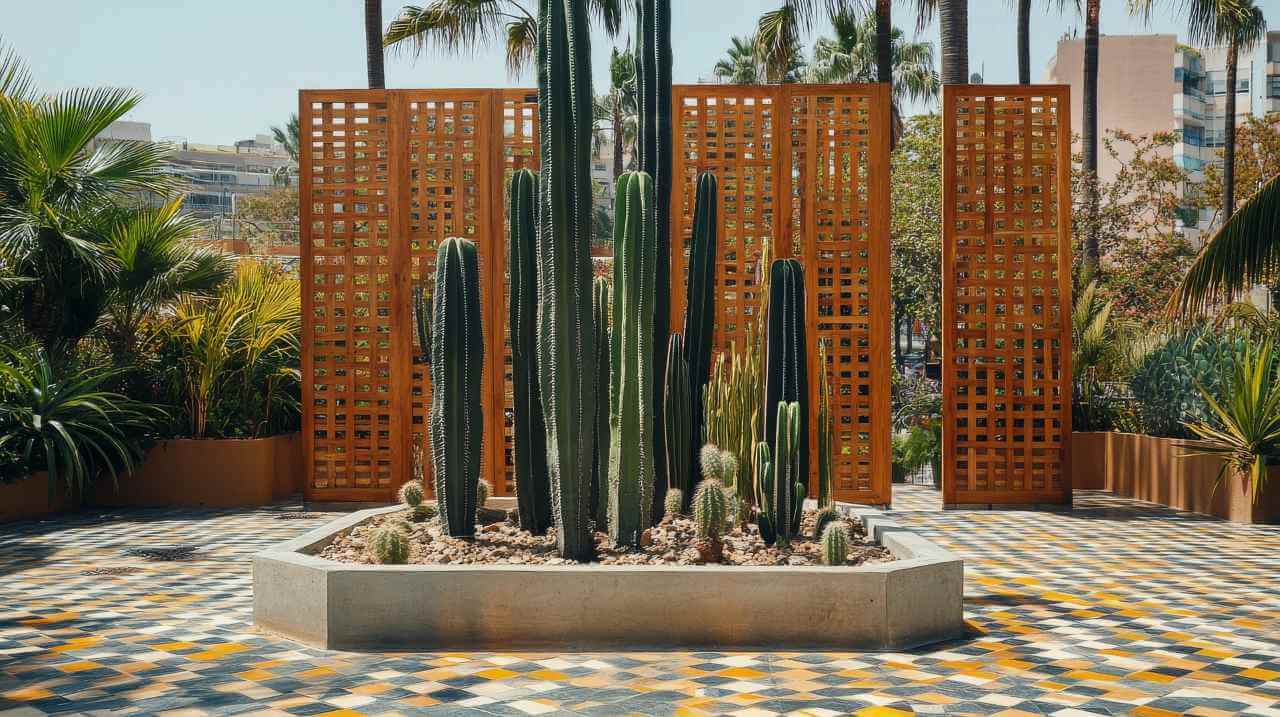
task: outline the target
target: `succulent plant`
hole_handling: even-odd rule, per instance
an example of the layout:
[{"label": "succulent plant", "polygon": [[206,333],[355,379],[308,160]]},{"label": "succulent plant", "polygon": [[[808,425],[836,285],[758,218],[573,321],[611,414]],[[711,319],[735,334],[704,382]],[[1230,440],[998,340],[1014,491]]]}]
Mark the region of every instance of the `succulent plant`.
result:
[{"label": "succulent plant", "polygon": [[492,494],[492,485],[486,480],[482,479],[478,481],[477,488],[477,505],[481,507],[485,506]]},{"label": "succulent plant", "polygon": [[[765,364],[765,428],[763,439],[768,440],[778,437],[778,422],[783,412],[778,407],[784,403],[803,403],[808,401],[808,343],[805,337],[806,314],[803,270],[798,261],[791,259],[774,260],[771,270]],[[788,494],[785,506],[778,506],[784,514],[791,514],[794,505],[790,497],[795,482],[807,483],[809,475],[809,439],[808,412],[798,407],[794,410],[799,424],[793,428],[796,435],[796,453],[787,460],[794,463],[794,470],[786,468],[788,480],[782,481],[783,468],[776,441],[774,446],[775,456],[779,463],[779,490]]]},{"label": "succulent plant", "polygon": [[775,527],[776,513],[774,482],[775,478],[772,452],[768,443],[760,440],[753,451],[753,474],[756,494],[761,502],[757,514],[757,523],[763,541],[768,545],[774,545],[778,537]]},{"label": "succulent plant", "polygon": [[[693,425],[693,416],[696,402],[693,397],[688,364],[684,356],[684,347],[682,334],[672,333],[668,346],[663,408],[665,413],[664,427],[665,437],[664,447],[669,490],[679,490],[683,496],[689,494],[693,486],[691,453],[696,434]],[[681,505],[677,512],[683,512],[685,506]]]},{"label": "succulent plant", "polygon": [[1199,387],[1216,397],[1223,397],[1234,368],[1233,357],[1246,341],[1242,338],[1228,334],[1218,334],[1207,328],[1200,328],[1173,335],[1146,355],[1138,364],[1130,381],[1142,430],[1151,435],[1176,438],[1194,438],[1185,424],[1211,421],[1213,414]]},{"label": "succulent plant", "polygon": [[417,480],[411,480],[403,484],[399,491],[399,499],[401,503],[410,508],[415,508],[421,504],[424,498],[424,491],[422,483]]},{"label": "succulent plant", "polygon": [[[715,319],[718,190],[716,176],[710,173],[702,173],[698,179],[696,193],[687,287],[687,299],[684,320],[684,356],[690,381],[690,393],[695,399],[692,416],[693,436],[703,436],[705,405],[701,399],[710,376],[712,362]],[[696,464],[692,447],[686,444],[690,471]]]},{"label": "succulent plant", "polygon": [[830,393],[827,345],[824,340],[819,340],[818,413],[817,417],[816,440],[818,480],[817,484],[818,492],[817,501],[820,508],[830,506],[833,500],[835,423],[830,404]]},{"label": "succulent plant", "polygon": [[427,503],[422,503],[413,507],[411,514],[411,519],[415,522],[423,522],[431,520],[437,517],[439,513],[436,505]]},{"label": "succulent plant", "polygon": [[379,564],[404,564],[408,562],[409,554],[409,544],[407,536],[398,527],[390,526],[382,526],[374,531],[369,543],[369,547],[372,556]]},{"label": "succulent plant", "polygon": [[664,499],[664,512],[665,516],[673,518],[682,514],[684,510],[684,504],[683,491],[678,488],[670,488]]},{"label": "succulent plant", "polygon": [[826,526],[833,521],[837,521],[842,520],[842,514],[833,506],[829,505],[821,508],[817,513],[812,535],[813,540],[820,540]]},{"label": "succulent plant", "polygon": [[692,501],[693,515],[699,537],[718,541],[728,520],[728,500],[723,484],[715,478],[706,478],[699,484]]},{"label": "succulent plant", "polygon": [[508,250],[510,278],[509,327],[512,354],[511,371],[514,442],[514,473],[521,528],[535,535],[543,535],[552,524],[550,479],[547,461],[546,428],[538,380],[537,323],[538,280],[536,263],[537,235],[536,212],[537,176],[527,168],[513,173],[510,185],[509,230]]},{"label": "succulent plant", "polygon": [[722,461],[723,453],[718,446],[708,443],[703,445],[700,451],[699,463],[701,469],[701,473],[704,478],[721,478],[724,473]]},{"label": "succulent plant", "polygon": [[719,354],[714,362],[710,380],[703,388],[702,400],[704,421],[702,438],[704,442],[715,444],[735,457],[738,467],[737,476],[726,479],[726,484],[732,484],[744,503],[755,505],[756,498],[752,476],[752,454],[759,435],[761,388],[759,366],[759,345],[755,338],[753,323],[747,323],[746,353],[739,353],[736,343],[731,347],[731,352]]},{"label": "succulent plant", "polygon": [[796,529],[803,495],[803,484],[797,479],[801,475],[801,408],[799,402],[783,402],[778,404],[776,423],[777,427],[773,451],[773,479],[771,487],[774,493],[770,501],[773,510],[772,521],[778,546],[786,546]]},{"label": "succulent plant", "polygon": [[609,397],[611,350],[611,335],[610,320],[612,283],[608,277],[596,277],[593,286],[593,315],[595,327],[596,383],[595,434],[593,448],[593,464],[591,494],[590,499],[597,530],[606,531],[608,522],[610,429]]},{"label": "succulent plant", "polygon": [[821,556],[823,564],[833,566],[844,565],[847,561],[849,550],[850,538],[846,527],[842,521],[835,521],[826,525],[821,538]]},{"label": "succulent plant", "polygon": [[590,12],[587,0],[544,0],[540,3],[538,57],[541,170],[539,189],[537,268],[539,309],[537,333],[539,384],[546,425],[553,515],[557,526],[557,548],[563,558],[585,562],[593,557],[591,488],[596,428],[596,337],[592,301],[593,262],[590,253],[592,227],[591,136],[594,126],[590,34]]},{"label": "succulent plant", "polygon": [[450,536],[463,537],[474,535],[477,502],[476,487],[479,480],[484,437],[483,412],[481,397],[484,360],[484,338],[480,304],[477,249],[473,242],[449,237],[438,249],[431,334],[437,339],[432,346],[431,377],[432,393],[428,421],[436,499],[445,518],[445,529]]}]

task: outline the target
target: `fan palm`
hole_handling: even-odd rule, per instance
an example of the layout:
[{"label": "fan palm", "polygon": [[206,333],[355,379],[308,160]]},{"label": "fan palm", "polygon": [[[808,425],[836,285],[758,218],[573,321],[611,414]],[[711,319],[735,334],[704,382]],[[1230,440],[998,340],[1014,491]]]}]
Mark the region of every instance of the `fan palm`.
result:
[{"label": "fan palm", "polygon": [[284,127],[272,126],[271,130],[275,140],[280,144],[291,159],[296,163],[299,158],[299,138],[300,132],[298,115],[293,112]]},{"label": "fan palm", "polygon": [[627,149],[633,147],[638,131],[637,117],[638,111],[638,100],[634,54],[630,52],[620,52],[614,47],[611,58],[611,87],[607,94],[595,98],[593,108],[595,123],[593,134],[593,152],[598,154],[607,134],[613,141],[613,159],[614,177],[620,176],[624,170],[624,158]]},{"label": "fan palm", "polygon": [[731,40],[731,44],[726,56],[717,62],[713,70],[714,74],[723,81],[733,84],[747,85],[752,84],[762,84],[765,74],[756,52],[756,38],[745,38],[734,36]]},{"label": "fan palm", "polygon": [[[536,13],[519,0],[432,0],[421,6],[405,6],[398,17],[389,24],[383,37],[384,46],[404,49],[417,56],[434,49],[447,54],[473,52],[501,38],[505,44],[508,71],[514,76],[529,66],[535,56],[538,38],[538,22]],[[611,38],[617,35],[622,22],[624,0],[589,0],[593,14]]]}]

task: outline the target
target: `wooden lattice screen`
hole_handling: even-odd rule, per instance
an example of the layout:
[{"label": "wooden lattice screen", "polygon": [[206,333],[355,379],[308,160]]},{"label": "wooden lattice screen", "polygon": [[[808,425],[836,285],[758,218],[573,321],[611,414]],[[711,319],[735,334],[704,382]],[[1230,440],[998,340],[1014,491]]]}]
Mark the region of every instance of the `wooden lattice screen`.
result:
[{"label": "wooden lattice screen", "polygon": [[1070,143],[1069,88],[1065,86],[946,86],[944,89],[944,500],[948,504],[1070,503],[1069,444],[1071,427]]},{"label": "wooden lattice screen", "polygon": [[[772,243],[774,257],[797,257],[805,268],[810,347],[811,425],[816,425],[817,339],[827,342],[833,413],[836,421],[835,494],[841,500],[874,504],[890,504],[890,436],[889,135],[889,97],[887,87],[875,85],[794,85],[754,86],[695,85],[674,88],[675,158],[674,167],[672,277],[687,277],[696,176],[705,170],[719,176],[720,245],[718,250],[715,349],[742,348],[761,303],[757,263],[763,244]],[[672,299],[672,327],[681,327],[685,291],[678,285]]]}]

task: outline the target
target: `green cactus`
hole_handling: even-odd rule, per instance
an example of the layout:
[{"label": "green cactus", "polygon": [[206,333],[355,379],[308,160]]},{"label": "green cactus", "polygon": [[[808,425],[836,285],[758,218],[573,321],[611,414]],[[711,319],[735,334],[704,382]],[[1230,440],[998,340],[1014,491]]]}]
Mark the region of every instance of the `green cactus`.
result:
[{"label": "green cactus", "polygon": [[816,438],[818,481],[818,507],[829,507],[833,500],[835,423],[830,404],[830,391],[827,349],[825,341],[819,340],[819,364],[820,368],[818,393],[819,397]]},{"label": "green cactus", "polygon": [[610,536],[616,545],[638,545],[642,532],[650,526],[654,500],[655,460],[652,412],[655,404],[647,400],[654,377],[651,342],[654,317],[655,265],[659,263],[654,238],[654,198],[652,182],[645,173],[626,173],[618,181],[615,239],[613,310],[614,325],[611,337],[610,446],[610,489],[609,522]]},{"label": "green cactus", "polygon": [[595,421],[596,429],[594,447],[591,502],[597,531],[607,529],[608,517],[609,444],[610,438],[609,413],[609,392],[611,349],[610,334],[611,280],[605,277],[596,277],[593,286],[593,314],[596,336],[596,397]]},{"label": "green cactus", "polygon": [[426,503],[422,503],[414,506],[411,512],[411,519],[415,522],[423,522],[436,518],[439,513],[436,505]]},{"label": "green cactus", "polygon": [[594,540],[590,530],[593,507],[590,502],[596,418],[596,339],[591,300],[593,266],[590,254],[592,185],[590,173],[593,106],[588,0],[540,0],[538,58],[541,167],[537,264],[539,309],[537,337],[539,382],[545,417],[553,513],[557,527],[557,546],[561,557],[585,562],[594,556]]},{"label": "green cactus", "polygon": [[448,534],[455,537],[474,536],[477,502],[476,487],[479,480],[484,436],[483,413],[481,397],[484,360],[484,343],[480,304],[477,250],[475,244],[465,239],[449,238],[438,248],[435,282],[432,333],[437,339],[432,346],[431,377],[432,395],[428,421],[436,499],[446,519],[444,523]]},{"label": "green cactus", "polygon": [[684,508],[684,491],[678,488],[670,488],[664,499],[664,516],[674,518],[683,514]]},{"label": "green cactus", "polygon": [[492,485],[486,480],[482,479],[477,482],[477,504],[481,507],[485,506],[492,494]]},{"label": "green cactus", "polygon": [[407,536],[398,528],[391,526],[384,526],[375,530],[370,540],[369,547],[372,556],[379,564],[398,565],[407,563],[409,558],[409,542]]},{"label": "green cactus", "polygon": [[817,513],[812,535],[813,540],[820,540],[824,529],[829,522],[843,519],[841,513],[833,506],[827,506],[821,508]]},{"label": "green cactus", "polygon": [[715,541],[719,540],[728,519],[728,499],[723,485],[716,478],[706,478],[699,484],[692,500],[692,508],[698,536]]},{"label": "green cactus", "polygon": [[[765,364],[765,437],[778,438],[779,405],[789,402],[803,403],[808,400],[808,378],[804,276],[800,264],[794,259],[774,260],[771,270]],[[778,516],[792,516],[790,530],[779,529],[779,538],[786,540],[791,532],[798,530],[799,506],[805,495],[809,477],[809,440],[808,411],[797,408],[795,412],[798,423],[794,430],[797,435],[794,455],[789,456],[788,463],[794,463],[794,471],[784,467],[776,442],[774,448],[778,479],[775,489],[786,497],[785,505],[778,505]],[[788,480],[783,481],[784,472]]]},{"label": "green cactus", "polygon": [[[696,433],[692,424],[695,404],[691,390],[691,378],[681,334],[672,334],[668,346],[663,408],[665,415],[663,426],[665,434],[664,448],[668,482],[668,490],[677,490],[683,495],[691,494],[692,484],[690,456]],[[683,512],[685,507],[682,503],[678,512]]]},{"label": "green cactus", "polygon": [[699,458],[699,464],[701,471],[701,475],[705,478],[720,478],[724,473],[722,463],[722,451],[715,445],[711,443],[706,443],[701,447]]},{"label": "green cactus", "polygon": [[801,429],[801,405],[797,402],[783,402],[778,404],[776,423],[776,434],[773,450],[774,474],[772,487],[774,494],[770,500],[773,510],[772,522],[776,535],[777,545],[784,546],[789,544],[791,535],[796,531],[796,519],[799,514],[799,502],[803,500],[803,485],[796,479],[800,475]]},{"label": "green cactus", "polygon": [[414,319],[419,346],[419,355],[423,363],[430,365],[431,355],[431,332],[432,298],[431,294],[427,292],[427,287],[422,284],[414,284],[412,291],[412,298],[414,309]]},{"label": "green cactus", "polygon": [[[670,331],[670,302],[671,290],[670,267],[670,222],[673,173],[671,2],[667,0],[637,0],[635,6],[637,19],[636,78],[638,112],[636,145],[639,169],[648,174],[653,183],[656,197],[655,216],[656,255],[660,258],[655,275],[655,317],[650,345],[655,377],[665,377],[666,345]],[[665,456],[663,428],[663,387],[659,381],[649,388],[653,412],[654,455]],[[660,460],[655,467],[656,484],[661,488],[654,492],[655,507],[661,505],[661,492],[668,484],[665,462]],[[689,461],[695,457],[691,451]]]},{"label": "green cactus", "polygon": [[821,549],[822,563],[831,566],[837,566],[846,564],[849,552],[850,542],[848,531],[842,521],[835,521],[827,525],[821,535]]},{"label": "green cactus", "polygon": [[768,443],[761,441],[756,444],[753,456],[755,490],[760,502],[759,510],[757,514],[757,523],[763,541],[768,545],[774,545],[778,536],[775,527],[776,509],[774,502],[776,495],[774,488],[775,477],[771,451]]},{"label": "green cactus", "polygon": [[537,178],[531,170],[522,169],[515,172],[510,183],[509,232],[510,306],[509,316],[512,358],[512,377],[515,479],[521,528],[535,535],[543,535],[552,524],[550,486],[546,445],[546,429],[538,383],[537,328],[537,303],[538,299],[536,258],[537,242],[536,208]]},{"label": "green cactus", "polygon": [[[704,172],[698,179],[696,195],[684,322],[685,357],[692,382],[692,395],[700,399],[710,376],[715,316],[718,190],[716,175]],[[702,436],[704,429],[704,404],[699,399],[694,406],[692,423],[695,436]],[[689,459],[692,466],[697,455],[690,453]]]},{"label": "green cactus", "polygon": [[401,503],[410,508],[415,508],[421,504],[425,496],[423,486],[421,482],[417,480],[412,480],[403,484],[399,491],[399,498]]},{"label": "green cactus", "polygon": [[738,465],[737,477],[726,479],[726,484],[732,484],[743,502],[752,506],[757,502],[752,479],[752,454],[759,435],[759,412],[761,389],[757,357],[759,352],[751,323],[747,323],[747,354],[740,354],[735,343],[728,354],[722,353],[716,357],[710,380],[703,389],[704,421],[702,441],[713,443],[734,455]]}]

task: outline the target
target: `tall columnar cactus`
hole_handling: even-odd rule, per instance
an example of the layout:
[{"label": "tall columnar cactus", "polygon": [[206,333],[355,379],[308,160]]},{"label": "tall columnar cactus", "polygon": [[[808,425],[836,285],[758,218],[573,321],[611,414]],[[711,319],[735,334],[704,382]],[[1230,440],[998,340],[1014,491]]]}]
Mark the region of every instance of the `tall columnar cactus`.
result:
[{"label": "tall columnar cactus", "polygon": [[509,239],[510,296],[510,335],[511,339],[515,474],[520,524],[522,528],[536,535],[544,534],[552,523],[549,473],[547,464],[546,429],[538,383],[537,328],[537,274],[536,257],[537,241],[536,208],[537,177],[532,171],[523,168],[513,175],[510,188]]},{"label": "tall columnar cactus", "polygon": [[[656,277],[655,319],[652,343],[655,376],[665,376],[665,352],[670,328],[670,221],[673,174],[671,0],[636,0],[637,26],[636,77],[638,95],[637,150],[640,170],[647,173],[653,181],[656,195],[656,251],[659,258]],[[664,455],[661,424],[664,414],[662,409],[663,389],[659,382],[650,387],[655,420],[654,431],[657,455]],[[660,463],[656,468],[657,483],[661,490],[667,485],[665,466]],[[655,502],[661,504],[660,489],[655,495]]]},{"label": "tall columnar cactus", "polygon": [[795,531],[795,519],[798,514],[798,502],[803,500],[803,486],[800,482],[800,461],[802,438],[801,427],[801,405],[797,402],[783,402],[778,405],[776,423],[776,435],[773,447],[773,478],[770,488],[773,492],[769,501],[773,510],[771,519],[778,545],[786,545]]},{"label": "tall columnar cactus", "polygon": [[415,284],[412,291],[412,299],[415,307],[414,314],[415,325],[419,346],[419,354],[423,362],[429,365],[431,357],[431,335],[432,297],[423,284]]},{"label": "tall columnar cactus", "polygon": [[593,312],[596,336],[596,401],[595,418],[596,430],[594,446],[591,500],[596,530],[604,531],[608,523],[609,485],[610,431],[609,390],[611,374],[611,340],[610,315],[612,299],[612,283],[608,277],[596,277],[593,286]]},{"label": "tall columnar cactus", "polygon": [[[692,395],[700,399],[710,376],[715,315],[718,190],[716,175],[704,172],[698,179],[696,195],[684,324],[685,356],[692,383]],[[699,400],[694,406],[693,421],[694,436],[702,436],[705,419],[703,402]],[[697,455],[690,455],[691,464]]]},{"label": "tall columnar cactus", "polygon": [[700,483],[692,500],[693,515],[699,537],[715,540],[719,540],[728,518],[729,501],[723,484],[716,478],[707,478]]},{"label": "tall columnar cactus", "polygon": [[818,507],[829,507],[833,500],[835,423],[830,404],[830,389],[828,377],[829,372],[826,342],[819,340],[819,384],[818,391],[819,397],[816,436],[818,483]]},{"label": "tall columnar cactus", "polygon": [[480,302],[476,244],[464,239],[449,238],[438,248],[432,323],[433,342],[430,374],[432,393],[428,422],[436,497],[444,518],[444,528],[450,536],[462,537],[474,535],[484,430],[481,396],[484,359],[484,342]]},{"label": "tall columnar cactus", "polygon": [[716,357],[710,380],[703,389],[702,398],[704,425],[701,437],[704,442],[712,443],[732,453],[737,459],[739,468],[737,476],[726,481],[734,486],[738,497],[747,505],[756,505],[756,496],[752,479],[752,454],[760,433],[759,425],[761,390],[758,355],[759,348],[753,334],[752,324],[748,322],[746,342],[747,354],[740,354],[735,342],[728,354],[722,353]]},{"label": "tall columnar cactus", "polygon": [[611,428],[609,530],[613,543],[638,545],[641,533],[651,525],[654,495],[655,465],[654,404],[648,400],[654,380],[652,329],[655,318],[655,280],[658,260],[655,237],[653,184],[647,173],[625,173],[618,181],[615,221],[615,244],[611,347],[610,418]]},{"label": "tall columnar cactus", "polygon": [[[773,262],[771,269],[765,363],[764,439],[773,440],[777,434],[778,405],[785,402],[798,402],[805,404],[808,400],[808,376],[804,276],[799,262],[793,259],[781,259]],[[801,409],[798,430],[801,439],[799,443],[798,472],[792,477],[792,481],[803,481],[807,484],[809,474],[808,411]]]},{"label": "tall columnar cactus", "polygon": [[[672,333],[669,341],[667,354],[663,409],[665,414],[663,425],[665,436],[665,457],[669,490],[679,490],[682,495],[690,495],[693,485],[690,455],[696,445],[693,419],[696,402],[691,388],[692,383],[681,334]],[[681,513],[685,507],[682,502],[680,507]]]},{"label": "tall columnar cactus", "polygon": [[592,190],[590,159],[593,107],[588,0],[540,0],[538,55],[541,165],[538,220],[538,373],[547,431],[547,448],[558,548],[562,558],[587,561],[594,556],[594,541],[590,531],[592,507],[590,502],[596,418],[596,338],[592,305],[591,212]]},{"label": "tall columnar cactus", "polygon": [[774,466],[772,458],[772,452],[768,443],[760,440],[756,445],[753,452],[753,470],[756,493],[759,499],[759,509],[757,515],[757,523],[763,541],[768,545],[773,545],[777,540],[776,521],[776,507],[774,500],[776,495]]}]

